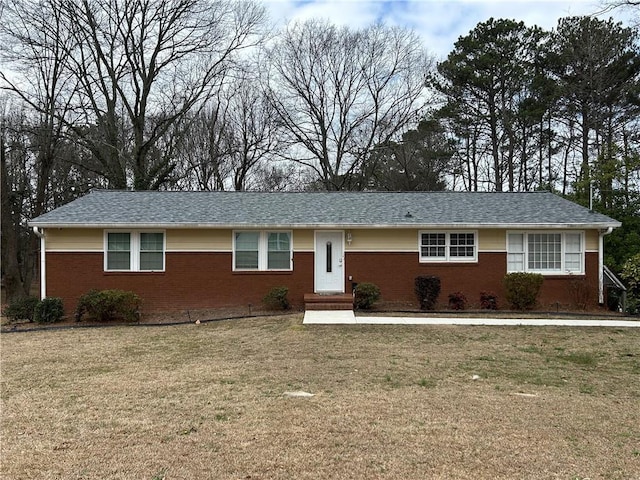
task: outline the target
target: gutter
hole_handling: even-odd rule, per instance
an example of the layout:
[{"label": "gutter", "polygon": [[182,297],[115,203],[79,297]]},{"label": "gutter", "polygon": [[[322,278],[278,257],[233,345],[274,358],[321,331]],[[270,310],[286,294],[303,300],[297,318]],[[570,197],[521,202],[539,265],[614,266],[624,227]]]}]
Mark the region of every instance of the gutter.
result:
[{"label": "gutter", "polygon": [[45,236],[38,226],[33,226],[33,231],[36,236],[40,238],[40,299],[43,300],[46,296],[46,265]]},{"label": "gutter", "polygon": [[599,230],[598,264],[598,301],[601,306],[604,304],[604,236],[611,234],[613,230],[613,227],[608,227],[606,230],[604,229]]}]

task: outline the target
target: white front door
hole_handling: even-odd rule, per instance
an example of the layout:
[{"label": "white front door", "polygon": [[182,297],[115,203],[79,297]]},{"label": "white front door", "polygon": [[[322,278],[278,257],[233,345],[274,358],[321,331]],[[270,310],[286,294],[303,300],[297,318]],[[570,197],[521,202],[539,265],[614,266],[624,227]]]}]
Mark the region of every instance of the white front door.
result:
[{"label": "white front door", "polygon": [[344,231],[315,231],[315,293],[344,293],[345,284],[344,279]]}]

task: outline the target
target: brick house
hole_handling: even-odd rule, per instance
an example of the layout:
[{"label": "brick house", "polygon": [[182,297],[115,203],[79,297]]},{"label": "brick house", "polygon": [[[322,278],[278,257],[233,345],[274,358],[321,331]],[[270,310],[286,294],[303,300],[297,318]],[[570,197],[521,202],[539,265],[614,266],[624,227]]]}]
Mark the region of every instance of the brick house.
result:
[{"label": "brick house", "polygon": [[291,303],[302,307],[305,294],[351,294],[354,282],[373,282],[379,286],[385,302],[417,305],[413,287],[417,275],[436,275],[442,280],[441,303],[454,291],[463,291],[471,307],[479,305],[480,291],[494,291],[503,300],[502,279],[507,272],[525,271],[542,273],[545,277],[540,298],[541,308],[570,307],[574,302],[572,295],[576,281],[588,289],[591,306],[603,302],[603,238],[621,223],[548,192],[508,193],[463,192],[309,192],[305,193],[96,191],[34,219],[29,223],[41,239],[41,296],[61,297],[68,312],[74,310],[78,297],[89,290],[115,288],[134,291],[142,297],[145,311],[196,309],[258,304],[273,286],[287,285]]}]

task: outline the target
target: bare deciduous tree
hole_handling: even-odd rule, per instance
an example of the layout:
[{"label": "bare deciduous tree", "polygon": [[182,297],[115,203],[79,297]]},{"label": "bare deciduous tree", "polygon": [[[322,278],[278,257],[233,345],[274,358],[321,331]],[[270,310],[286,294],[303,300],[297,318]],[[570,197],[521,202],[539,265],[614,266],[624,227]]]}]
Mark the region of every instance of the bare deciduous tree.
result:
[{"label": "bare deciduous tree", "polygon": [[224,102],[222,96],[218,95],[216,99],[210,99],[206,107],[195,114],[193,118],[187,120],[190,126],[188,135],[183,136],[178,144],[176,154],[179,161],[181,171],[178,173],[177,187],[181,189],[190,189],[210,191],[227,189],[232,172],[230,145],[227,135],[226,119],[228,104]]},{"label": "bare deciduous tree", "polygon": [[233,186],[235,190],[255,189],[260,187],[252,177],[252,173],[260,166],[267,168],[263,172],[271,170],[264,163],[281,151],[282,141],[278,134],[276,120],[276,112],[265,93],[257,82],[252,81],[246,73],[232,86],[233,94],[228,101],[230,105],[227,117],[228,137],[231,143],[231,148],[233,171]]},{"label": "bare deciduous tree", "polygon": [[[15,71],[0,69],[0,88],[10,91],[12,98],[19,98],[28,109],[28,113],[16,114],[16,109],[7,107],[9,96],[3,97],[3,177],[2,181],[3,193],[2,211],[3,221],[3,237],[6,241],[6,249],[3,253],[3,268],[7,281],[7,295],[9,299],[29,293],[39,240],[26,229],[26,217],[36,217],[52,207],[50,195],[52,177],[59,163],[63,146],[64,126],[62,119],[70,110],[69,100],[75,89],[75,81],[65,67],[67,56],[64,52],[72,42],[64,23],[64,19],[59,9],[49,12],[42,8],[44,4],[32,4],[28,2],[15,2],[4,6],[0,29],[0,42],[6,46],[0,55],[3,64],[18,67]],[[12,142],[7,141],[8,132],[12,132]],[[14,227],[4,223],[9,217]],[[24,153],[16,156],[15,151]]]},{"label": "bare deciduous tree", "polygon": [[245,72],[231,82],[200,112],[192,119],[189,134],[183,138],[179,148],[179,156],[182,160],[184,173],[178,184],[184,187],[208,190],[252,190],[262,188],[255,174],[259,168],[262,173],[258,177],[263,179],[265,170],[262,164],[273,158],[280,149],[281,140],[277,131],[274,110],[258,83]]},{"label": "bare deciduous tree", "polygon": [[631,24],[637,27],[640,26],[640,0],[602,0],[600,3],[603,9],[599,13],[607,13],[617,9],[623,10],[631,14]]},{"label": "bare deciduous tree", "polygon": [[28,286],[25,277],[24,256],[20,254],[21,244],[29,244],[28,236],[23,221],[23,212],[27,206],[31,172],[29,166],[28,142],[19,126],[24,120],[22,115],[14,111],[10,111],[4,98],[0,105],[0,183],[1,205],[0,217],[1,225],[1,255],[2,273],[8,301],[28,294]]},{"label": "bare deciduous tree", "polygon": [[[36,273],[39,244],[38,239],[27,226],[27,220],[69,201],[86,192],[90,184],[95,185],[94,180],[88,178],[73,165],[76,157],[82,154],[74,143],[49,135],[52,131],[46,117],[39,115],[14,98],[4,95],[0,99],[0,158],[1,164],[0,189],[2,196],[0,215],[2,223],[2,272],[8,301],[31,293],[32,281]],[[48,142],[48,138],[54,138],[56,142]]]},{"label": "bare deciduous tree", "polygon": [[[116,0],[45,0],[39,4],[16,0],[10,4],[11,16],[24,20],[38,10],[43,19],[56,18],[60,20],[60,31],[51,33],[51,46],[46,55],[62,58],[61,68],[74,83],[74,90],[67,99],[73,109],[71,114],[57,113],[64,123],[91,152],[95,160],[94,168],[108,178],[111,186],[118,188],[156,189],[168,181],[175,167],[175,160],[156,147],[160,139],[171,133],[179,135],[175,125],[189,126],[183,120],[188,114],[198,110],[223,84],[240,51],[258,44],[260,29],[264,19],[264,8],[255,3],[226,0],[147,0],[124,2]],[[15,79],[3,74],[3,87],[19,92],[26,100],[38,92],[24,89],[24,77],[31,74],[30,66],[39,53],[21,47],[33,39],[33,29],[22,28],[8,31],[9,36],[15,39],[21,55],[14,63],[24,74]]]},{"label": "bare deciduous tree", "polygon": [[425,78],[431,68],[431,60],[416,34],[406,29],[376,25],[358,31],[317,21],[289,25],[268,53],[269,71],[268,77],[270,98],[282,128],[290,143],[288,158],[312,170],[327,191],[349,188],[350,177],[359,171],[373,145],[385,143],[414,120],[424,102]]}]

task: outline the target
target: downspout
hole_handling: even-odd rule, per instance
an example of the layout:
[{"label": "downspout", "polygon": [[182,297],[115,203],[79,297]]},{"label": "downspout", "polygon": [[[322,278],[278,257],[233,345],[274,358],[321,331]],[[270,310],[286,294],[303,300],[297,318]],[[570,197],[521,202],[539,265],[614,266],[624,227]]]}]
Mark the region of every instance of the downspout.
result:
[{"label": "downspout", "polygon": [[613,231],[613,227],[610,227],[605,230],[603,229],[599,231],[599,242],[598,255],[599,265],[598,269],[599,281],[598,285],[599,291],[599,295],[598,299],[600,305],[604,305],[604,236],[609,235]]},{"label": "downspout", "polygon": [[36,236],[40,238],[40,300],[46,298],[46,263],[45,240],[45,235],[38,227],[34,226],[33,231]]}]

